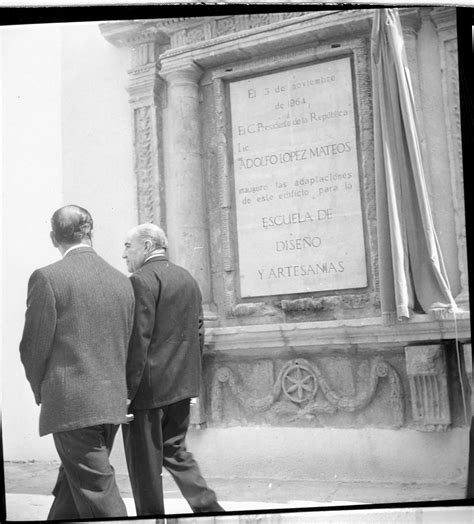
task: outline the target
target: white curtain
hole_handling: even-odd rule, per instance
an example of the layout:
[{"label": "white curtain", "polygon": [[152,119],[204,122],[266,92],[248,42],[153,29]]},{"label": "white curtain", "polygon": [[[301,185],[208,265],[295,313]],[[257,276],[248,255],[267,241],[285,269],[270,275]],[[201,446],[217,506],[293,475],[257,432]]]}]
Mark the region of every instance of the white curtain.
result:
[{"label": "white curtain", "polygon": [[371,50],[373,90],[376,190],[379,261],[379,275],[382,315],[384,323],[390,323],[410,317],[414,311],[430,313],[437,318],[457,308],[453,299],[434,226],[427,194],[424,172],[417,131],[415,106],[405,51],[403,36],[397,9],[380,9],[375,11],[371,40]]}]

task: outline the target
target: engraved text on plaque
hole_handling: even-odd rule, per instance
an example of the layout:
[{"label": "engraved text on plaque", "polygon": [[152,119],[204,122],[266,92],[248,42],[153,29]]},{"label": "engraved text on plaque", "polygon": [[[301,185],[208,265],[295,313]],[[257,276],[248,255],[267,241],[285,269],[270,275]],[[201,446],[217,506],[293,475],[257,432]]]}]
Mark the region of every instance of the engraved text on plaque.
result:
[{"label": "engraved text on plaque", "polygon": [[366,261],[361,205],[354,106],[350,58],[342,58],[334,60],[231,82],[230,91],[238,246],[241,296],[248,297],[358,288],[367,286]]}]

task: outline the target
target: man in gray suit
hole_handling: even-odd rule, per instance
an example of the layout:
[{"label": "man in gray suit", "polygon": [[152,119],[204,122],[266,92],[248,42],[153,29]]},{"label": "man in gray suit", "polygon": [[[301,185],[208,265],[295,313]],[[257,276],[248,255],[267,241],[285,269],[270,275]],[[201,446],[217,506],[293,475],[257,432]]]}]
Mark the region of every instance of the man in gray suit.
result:
[{"label": "man in gray suit", "polygon": [[123,257],[126,261],[136,298],[135,320],[127,362],[127,380],[131,411],[136,419],[127,426],[123,426],[124,440],[127,463],[138,516],[164,514],[164,505],[162,483],[162,465],[170,472],[194,512],[222,512],[223,508],[218,504],[215,492],[208,487],[192,454],[186,450],[185,441],[189,423],[190,409],[190,399],[199,395],[201,372],[201,354],[204,343],[204,332],[200,290],[197,283],[187,270],[170,262],[166,252],[168,242],[164,230],[153,224],[143,224],[131,230],[127,236]]},{"label": "man in gray suit", "polygon": [[109,456],[119,424],[126,421],[127,405],[126,366],[127,351],[133,323],[134,297],[129,279],[98,256],[91,246],[93,222],[89,213],[81,207],[70,205],[56,211],[51,220],[52,228],[51,239],[62,255],[62,260],[34,271],[29,280],[26,317],[20,348],[21,358],[37,404],[41,405],[39,431],[41,436],[52,433],[61,462],[57,483],[53,491],[55,498],[47,520],[127,516],[126,508],[118,490],[113,469],[109,462]]}]

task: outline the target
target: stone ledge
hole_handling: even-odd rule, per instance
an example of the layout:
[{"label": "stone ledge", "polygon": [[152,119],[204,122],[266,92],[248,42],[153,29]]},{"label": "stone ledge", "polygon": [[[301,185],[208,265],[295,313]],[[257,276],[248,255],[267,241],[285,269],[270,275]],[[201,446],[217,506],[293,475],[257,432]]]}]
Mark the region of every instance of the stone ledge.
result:
[{"label": "stone ledge", "polygon": [[221,352],[237,350],[247,350],[252,353],[259,348],[278,349],[285,347],[299,348],[308,347],[325,349],[330,345],[365,344],[387,344],[394,343],[401,345],[415,342],[434,341],[457,338],[463,341],[470,341],[470,312],[462,312],[451,318],[440,320],[434,320],[427,315],[415,315],[408,321],[387,326],[382,324],[381,318],[370,318],[314,322],[262,324],[256,325],[213,328],[206,328],[206,344],[207,350]]}]

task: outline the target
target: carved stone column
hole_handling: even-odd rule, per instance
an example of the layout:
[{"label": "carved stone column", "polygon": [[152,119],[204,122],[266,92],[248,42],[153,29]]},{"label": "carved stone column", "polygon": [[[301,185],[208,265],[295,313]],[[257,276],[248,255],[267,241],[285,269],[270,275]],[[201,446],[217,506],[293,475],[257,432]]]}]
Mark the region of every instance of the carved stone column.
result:
[{"label": "carved stone column", "polygon": [[128,89],[132,111],[132,117],[134,148],[134,169],[136,177],[138,205],[138,223],[153,222],[167,230],[165,207],[162,142],[162,128],[161,115],[164,101],[163,92],[164,83],[159,76],[159,67],[157,61],[160,48],[154,39],[143,37],[143,41],[136,44],[132,49],[132,68],[129,72],[130,83]]},{"label": "carved stone column", "polygon": [[455,9],[447,7],[436,7],[430,13],[437,30],[440,43],[440,55],[445,118],[448,140],[450,175],[453,199],[453,205],[458,253],[458,262],[460,277],[460,285],[461,289],[455,300],[462,309],[469,310],[469,300],[465,221],[461,131],[459,90],[456,15]]},{"label": "carved stone column", "polygon": [[209,237],[206,218],[206,205],[203,178],[199,107],[199,89],[198,82],[203,72],[201,68],[191,60],[177,63],[163,59],[162,64],[161,75],[168,82],[168,117],[166,121],[167,156],[166,181],[167,218],[171,259],[188,269],[198,281],[203,297],[205,319],[214,321],[215,317],[212,301],[209,250]]},{"label": "carved stone column", "polygon": [[405,347],[406,366],[410,387],[413,420],[419,429],[423,431],[442,431],[448,429],[451,422],[447,382],[447,371],[444,345],[420,345]]},{"label": "carved stone column", "polygon": [[164,190],[162,133],[161,116],[165,99],[164,92],[165,83],[159,76],[159,56],[169,43],[169,37],[158,30],[152,22],[122,22],[101,24],[100,29],[104,37],[115,46],[129,48],[131,55],[131,67],[129,71],[129,83],[127,87],[130,97],[134,160],[134,171],[136,179],[138,223],[152,222],[166,229],[166,220]]}]

